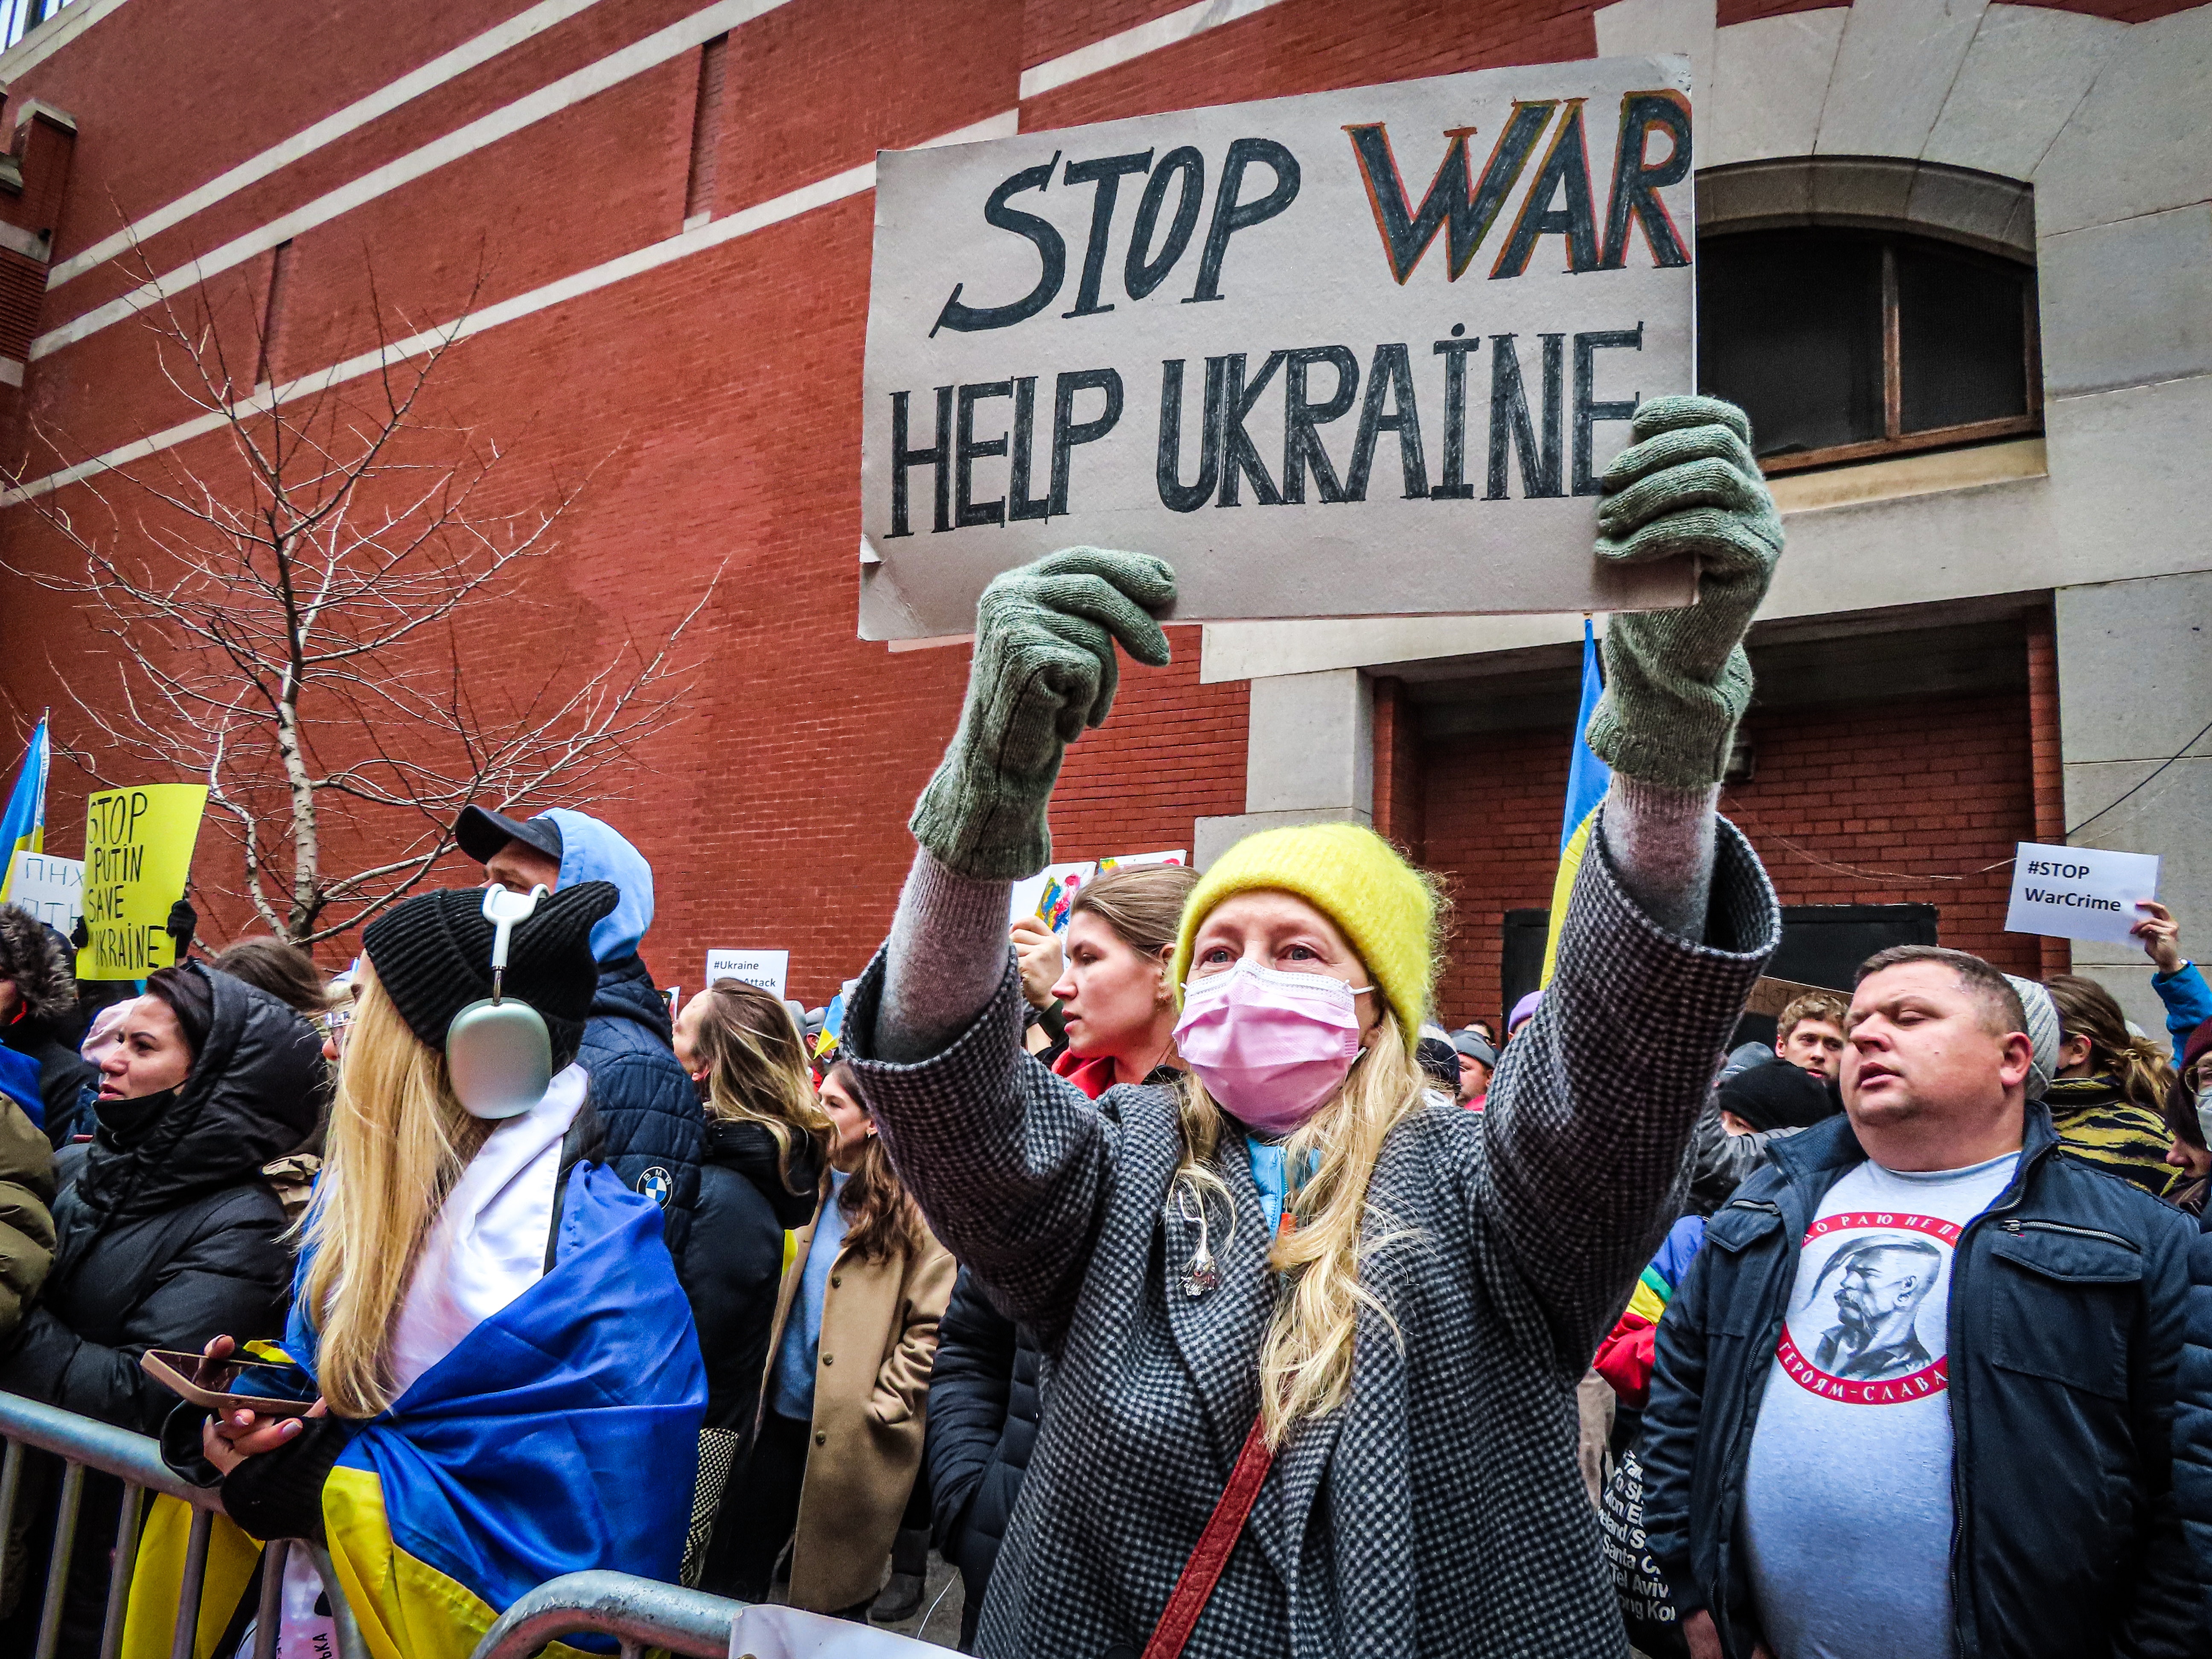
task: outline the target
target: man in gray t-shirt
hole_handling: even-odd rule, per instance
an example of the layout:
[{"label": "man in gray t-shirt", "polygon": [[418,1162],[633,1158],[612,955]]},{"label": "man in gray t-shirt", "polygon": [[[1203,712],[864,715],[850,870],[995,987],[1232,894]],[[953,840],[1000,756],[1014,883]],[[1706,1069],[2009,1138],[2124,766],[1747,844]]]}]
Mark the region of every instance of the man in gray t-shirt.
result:
[{"label": "man in gray t-shirt", "polygon": [[1954,951],[1900,946],[1866,963],[1850,1007],[1840,1085],[1847,1114],[1774,1145],[1768,1160],[1708,1222],[1705,1244],[1659,1322],[1644,1444],[1645,1545],[1671,1589],[1693,1659],[2051,1659],[2196,1652],[2197,1576],[2173,1515],[2167,1442],[2185,1301],[2186,1219],[2136,1188],[2060,1155],[2047,1112],[2027,1095],[2034,1051],[2018,993],[1987,963]]}]

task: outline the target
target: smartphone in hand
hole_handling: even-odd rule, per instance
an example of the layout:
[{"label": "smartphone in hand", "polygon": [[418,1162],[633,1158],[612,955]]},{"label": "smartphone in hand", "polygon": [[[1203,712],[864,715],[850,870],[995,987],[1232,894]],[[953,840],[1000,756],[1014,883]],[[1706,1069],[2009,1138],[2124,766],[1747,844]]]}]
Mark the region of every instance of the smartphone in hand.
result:
[{"label": "smartphone in hand", "polygon": [[305,1369],[292,1362],[271,1363],[232,1355],[219,1359],[179,1351],[147,1350],[142,1356],[142,1369],[155,1380],[191,1403],[218,1412],[241,1407],[267,1418],[306,1416],[319,1397]]}]

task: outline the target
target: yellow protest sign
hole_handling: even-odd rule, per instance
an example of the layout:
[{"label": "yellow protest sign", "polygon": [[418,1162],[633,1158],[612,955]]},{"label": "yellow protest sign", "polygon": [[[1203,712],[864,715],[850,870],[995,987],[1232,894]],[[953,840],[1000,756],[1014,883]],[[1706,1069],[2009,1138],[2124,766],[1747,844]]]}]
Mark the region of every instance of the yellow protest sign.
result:
[{"label": "yellow protest sign", "polygon": [[89,943],[78,953],[76,975],[81,981],[137,980],[174,962],[174,941],[165,927],[171,908],[183,896],[208,790],[204,785],[149,785],[95,793],[88,798],[82,913]]}]

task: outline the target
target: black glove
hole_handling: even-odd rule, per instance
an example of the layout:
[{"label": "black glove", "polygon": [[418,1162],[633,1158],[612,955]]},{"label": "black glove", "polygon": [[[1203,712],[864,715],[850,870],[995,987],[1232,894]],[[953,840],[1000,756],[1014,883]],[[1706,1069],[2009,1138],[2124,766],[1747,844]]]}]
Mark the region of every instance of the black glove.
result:
[{"label": "black glove", "polygon": [[187,899],[181,897],[173,905],[165,923],[165,929],[175,941],[174,961],[180,963],[185,960],[196,932],[198,914]]}]

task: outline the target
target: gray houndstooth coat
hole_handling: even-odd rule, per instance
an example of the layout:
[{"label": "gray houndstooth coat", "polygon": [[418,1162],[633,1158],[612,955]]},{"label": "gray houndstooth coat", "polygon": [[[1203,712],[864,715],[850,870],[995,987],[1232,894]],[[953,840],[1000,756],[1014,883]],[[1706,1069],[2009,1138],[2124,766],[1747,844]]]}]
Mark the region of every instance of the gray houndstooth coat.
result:
[{"label": "gray houndstooth coat", "polygon": [[[1584,863],[1543,1012],[1504,1054],[1482,1116],[1435,1104],[1395,1131],[1371,1178],[1368,1237],[1389,1235],[1362,1274],[1400,1329],[1363,1317],[1348,1405],[1293,1431],[1186,1651],[1194,1659],[1371,1659],[1444,1653],[1571,1659],[1627,1653],[1591,1507],[1576,1464],[1575,1385],[1675,1211],[1686,1145],[1727,1036],[1780,933],[1778,902],[1749,844],[1722,825],[1706,946],[1669,937],[1641,912],[1601,855]],[[884,971],[880,956],[860,981],[843,1030],[847,1051],[896,1164],[938,1233],[1007,1313],[1036,1332],[1046,1352],[1045,1417],[980,1624],[979,1651],[1009,1659],[1097,1659],[1116,1647],[1141,1651],[1260,1407],[1256,1358],[1274,1296],[1260,1200],[1243,1157],[1223,1160],[1237,1214],[1210,1220],[1219,1287],[1193,1298],[1182,1284],[1200,1237],[1170,1192],[1179,1153],[1172,1094],[1157,1087],[1117,1086],[1091,1106],[1018,1048],[1023,1003],[1013,968],[977,1019],[933,1059],[906,1066],[868,1059]]]}]

